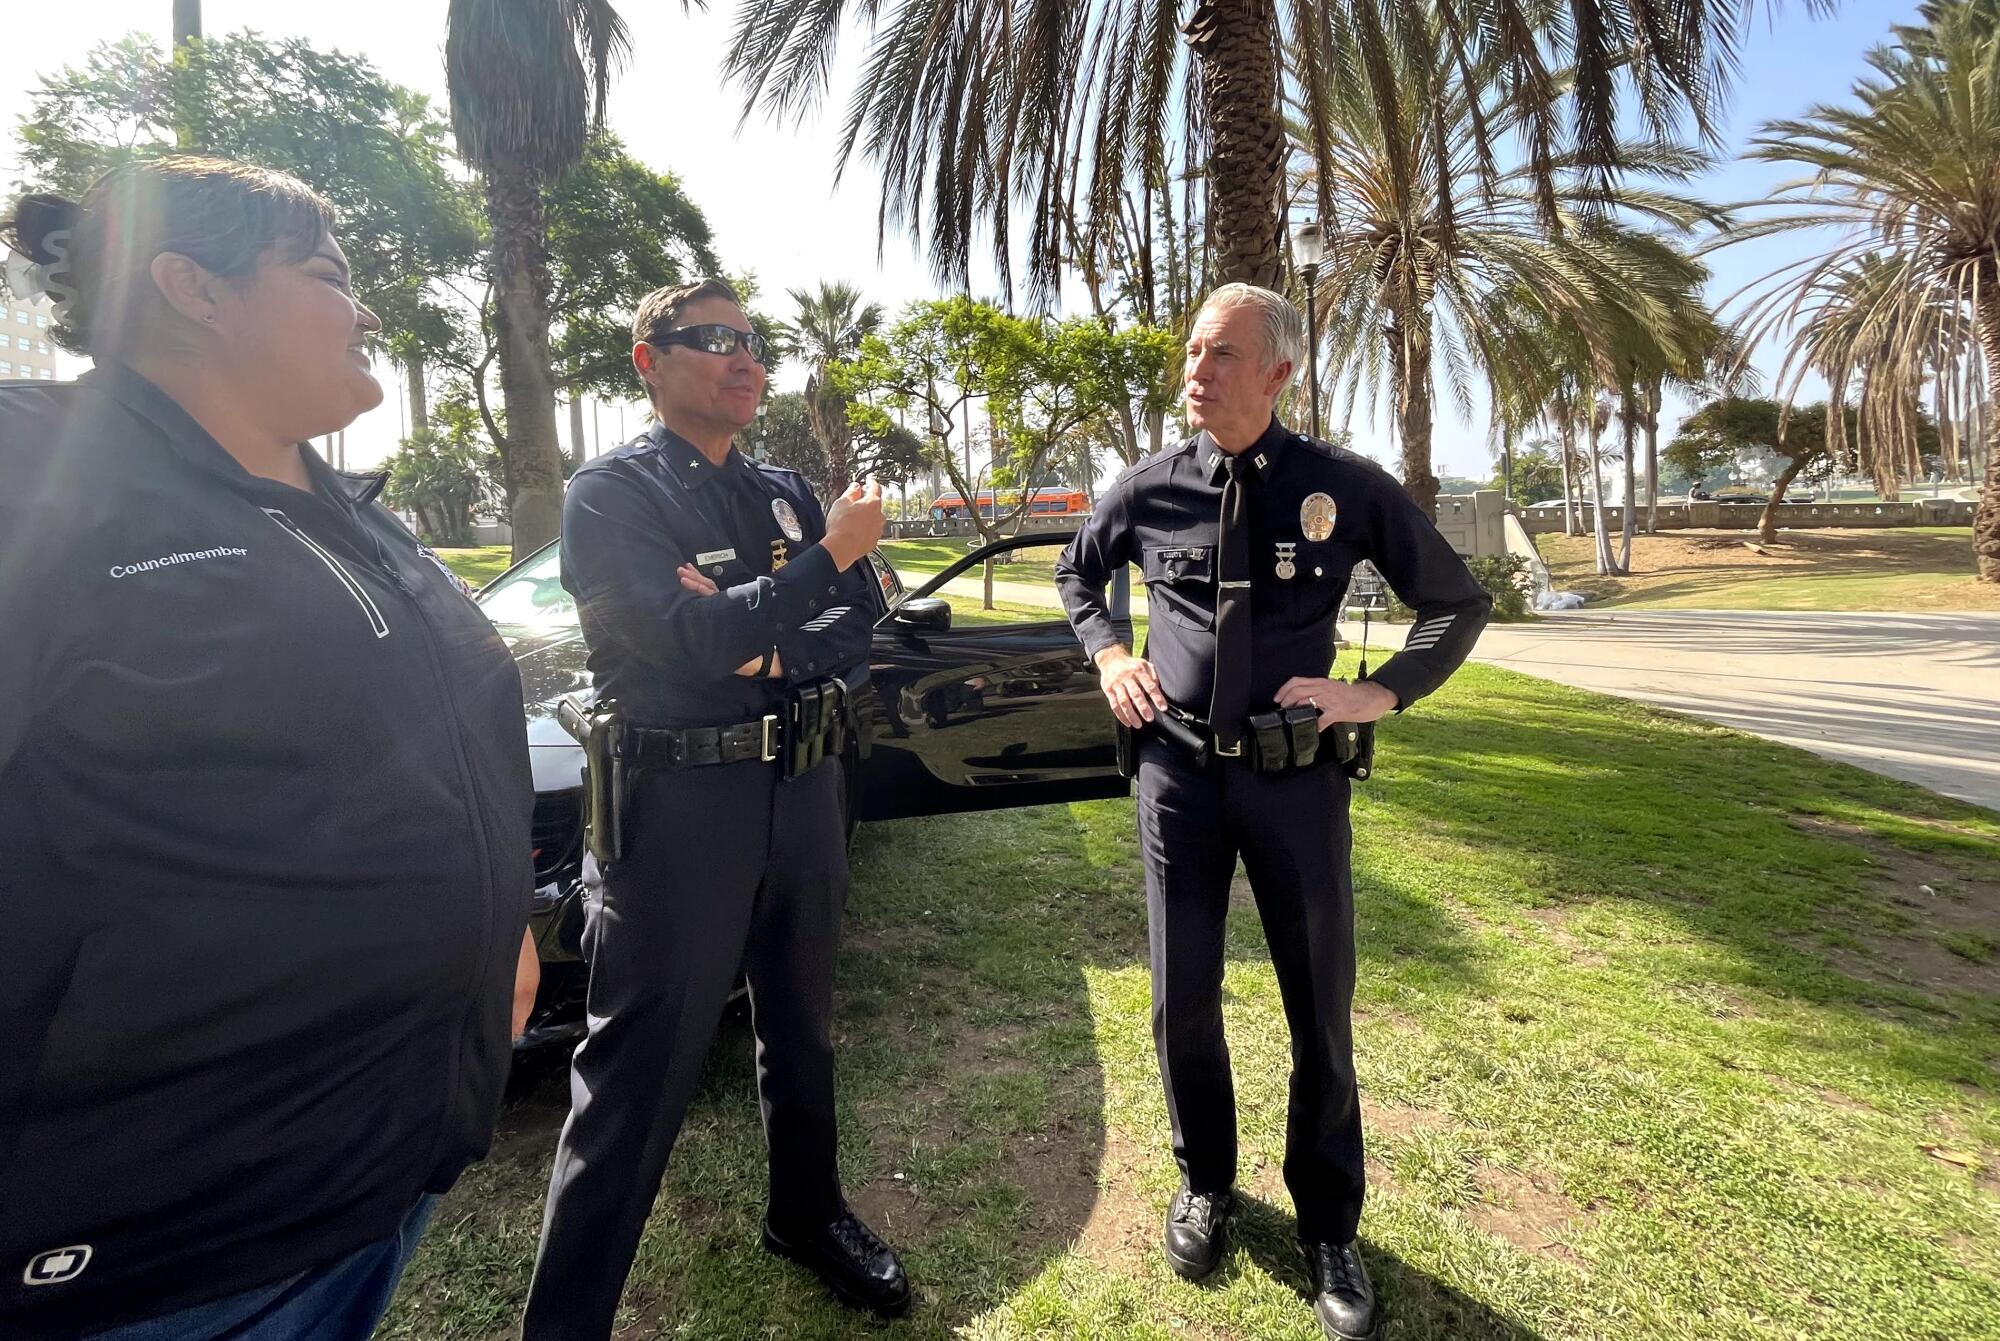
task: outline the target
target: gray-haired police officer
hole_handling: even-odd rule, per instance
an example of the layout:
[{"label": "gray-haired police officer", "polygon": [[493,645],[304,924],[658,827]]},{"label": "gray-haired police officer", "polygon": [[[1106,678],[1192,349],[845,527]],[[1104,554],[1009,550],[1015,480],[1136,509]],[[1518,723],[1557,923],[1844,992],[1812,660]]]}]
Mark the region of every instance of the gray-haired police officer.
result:
[{"label": "gray-haired police officer", "polygon": [[[1199,1279],[1221,1260],[1237,1162],[1234,1096],[1220,1004],[1228,889],[1240,854],[1263,922],[1293,1041],[1285,1168],[1323,1332],[1345,1341],[1377,1334],[1377,1304],[1355,1243],[1364,1193],[1362,1135],[1349,1020],[1355,973],[1347,774],[1337,765],[1356,729],[1433,691],[1463,662],[1491,611],[1490,599],[1433,525],[1384,471],[1353,453],[1284,429],[1273,410],[1303,356],[1301,322],[1291,303],[1272,291],[1234,283],[1213,293],[1196,319],[1187,350],[1185,403],[1194,439],[1136,464],[1114,484],[1056,567],[1063,602],[1121,723],[1141,732],[1137,743],[1138,821],[1146,873],[1156,1043],[1183,1184],[1168,1213],[1165,1252],[1180,1275]],[[1403,650],[1357,684],[1331,679],[1339,607],[1354,566],[1368,560],[1417,615]],[[1145,660],[1120,644],[1105,601],[1105,584],[1130,562],[1140,563],[1153,609]]]},{"label": "gray-haired police officer", "polygon": [[[563,584],[576,598],[598,698],[618,704],[625,815],[615,857],[588,860],[589,1033],[573,1059],[572,1111],[559,1144],[523,1334],[532,1341],[608,1337],[634,1252],[740,965],[749,985],[771,1173],[765,1246],[814,1270],[845,1302],[890,1315],[908,1307],[910,1290],[898,1258],[845,1205],[837,1169],[831,1019],[835,948],[848,882],[839,740],[841,678],[865,666],[872,628],[863,561],[884,530],[879,487],[850,490],[826,519],[800,475],[753,463],[732,450],[732,436],[753,421],[765,383],[764,350],[729,286],[713,281],[654,292],[636,315],[634,358],[660,420],[637,440],[579,469],[565,500]],[[612,817],[593,813],[596,850]]]}]

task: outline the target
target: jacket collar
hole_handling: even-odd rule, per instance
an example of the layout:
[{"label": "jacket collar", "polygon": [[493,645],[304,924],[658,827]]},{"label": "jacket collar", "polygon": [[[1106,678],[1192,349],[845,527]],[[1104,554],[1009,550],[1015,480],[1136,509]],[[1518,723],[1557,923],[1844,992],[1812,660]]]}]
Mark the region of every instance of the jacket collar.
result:
[{"label": "jacket collar", "polygon": [[[266,487],[274,483],[250,474],[177,401],[148,379],[122,363],[107,360],[78,380],[111,397],[133,414],[155,427],[171,449],[190,465],[240,488]],[[387,483],[387,472],[345,472],[332,469],[309,443],[300,444],[305,466],[316,487],[328,496],[359,506],[373,502]]]},{"label": "jacket collar", "polygon": [[[1252,478],[1261,482],[1269,479],[1282,463],[1286,449],[1293,436],[1274,415],[1263,434],[1242,453],[1250,468]],[[1225,453],[1205,430],[1198,434],[1195,443],[1196,459],[1206,478],[1213,484],[1220,484],[1225,476]]]},{"label": "jacket collar", "polygon": [[733,445],[721,465],[712,464],[696,446],[656,421],[647,429],[647,435],[659,449],[661,458],[684,488],[693,490],[720,476],[733,476],[746,468],[746,461]]}]

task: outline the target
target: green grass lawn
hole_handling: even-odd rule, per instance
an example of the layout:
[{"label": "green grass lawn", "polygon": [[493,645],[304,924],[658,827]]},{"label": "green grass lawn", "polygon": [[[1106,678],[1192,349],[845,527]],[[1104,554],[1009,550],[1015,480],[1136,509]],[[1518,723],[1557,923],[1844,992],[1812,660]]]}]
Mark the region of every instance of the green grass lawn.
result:
[{"label": "green grass lawn", "polygon": [[[1355,793],[1360,980],[1355,1015],[1373,1187],[1362,1233],[1395,1340],[1870,1337],[1962,1341],[2000,1333],[2000,816],[1722,729],[1475,665],[1419,710],[1384,725],[1378,775]],[[871,825],[858,838],[837,1021],[844,1174],[854,1201],[904,1251],[919,1297],[907,1322],[866,1326],[756,1245],[765,1175],[746,1026],[726,1025],[644,1239],[625,1302],[623,1338],[1085,1338],[1091,1341],[1311,1341],[1281,1177],[1288,1049],[1274,978],[1247,894],[1232,914],[1224,995],[1239,1091],[1247,1213],[1226,1266],[1206,1288],[1172,1277],[1156,1246],[1174,1175],[1151,1040],[1141,879],[1129,800]],[[444,1202],[381,1335],[425,1340],[509,1336],[526,1287],[566,1082],[554,1064],[510,1102],[494,1151]]]},{"label": "green grass lawn", "polygon": [[441,548],[436,551],[446,564],[463,579],[476,588],[492,580],[511,566],[511,551],[508,545],[460,548]]},{"label": "green grass lawn", "polygon": [[1596,573],[1590,536],[1543,535],[1536,538],[1557,589],[1587,592],[1593,607],[1894,612],[2000,611],[2000,587],[1976,580],[1970,527],[1916,527],[1879,530],[1781,530],[1778,544],[1754,549],[1755,531],[1677,531],[1635,537],[1632,575],[1603,578]]}]

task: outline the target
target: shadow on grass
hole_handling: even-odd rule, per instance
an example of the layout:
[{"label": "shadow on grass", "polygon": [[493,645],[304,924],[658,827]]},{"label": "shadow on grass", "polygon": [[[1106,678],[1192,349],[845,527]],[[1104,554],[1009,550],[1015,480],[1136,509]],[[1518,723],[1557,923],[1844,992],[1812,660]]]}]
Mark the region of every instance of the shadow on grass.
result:
[{"label": "shadow on grass", "polygon": [[[1362,1254],[1384,1316],[1384,1338],[1450,1338],[1454,1341],[1541,1341],[1539,1332],[1496,1311],[1362,1235]],[[1245,1262],[1299,1295],[1304,1307],[1309,1307],[1309,1285],[1292,1215],[1283,1209],[1256,1197],[1240,1196],[1238,1213],[1232,1224],[1235,1248],[1215,1283],[1224,1287],[1243,1271]]]}]

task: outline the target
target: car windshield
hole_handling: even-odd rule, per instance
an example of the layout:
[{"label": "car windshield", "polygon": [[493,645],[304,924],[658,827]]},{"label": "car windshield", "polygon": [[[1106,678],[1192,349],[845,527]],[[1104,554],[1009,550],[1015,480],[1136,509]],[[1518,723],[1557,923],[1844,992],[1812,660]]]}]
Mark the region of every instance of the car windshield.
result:
[{"label": "car windshield", "polygon": [[488,618],[496,624],[533,625],[574,624],[578,621],[575,606],[569,593],[561,586],[560,545],[553,545],[479,594],[478,601]]}]

